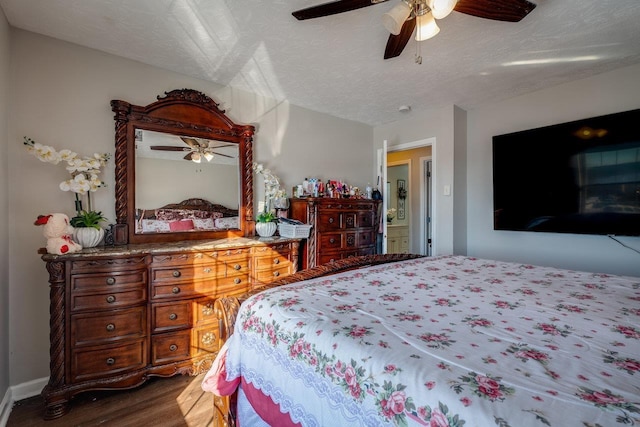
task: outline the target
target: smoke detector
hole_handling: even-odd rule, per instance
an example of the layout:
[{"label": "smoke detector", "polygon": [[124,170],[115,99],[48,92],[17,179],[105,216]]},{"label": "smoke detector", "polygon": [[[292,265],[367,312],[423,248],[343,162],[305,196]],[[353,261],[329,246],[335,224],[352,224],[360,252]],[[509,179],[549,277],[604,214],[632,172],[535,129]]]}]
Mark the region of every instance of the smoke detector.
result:
[{"label": "smoke detector", "polygon": [[411,111],[411,106],[405,105],[401,105],[398,110],[402,113],[406,113],[410,111]]}]

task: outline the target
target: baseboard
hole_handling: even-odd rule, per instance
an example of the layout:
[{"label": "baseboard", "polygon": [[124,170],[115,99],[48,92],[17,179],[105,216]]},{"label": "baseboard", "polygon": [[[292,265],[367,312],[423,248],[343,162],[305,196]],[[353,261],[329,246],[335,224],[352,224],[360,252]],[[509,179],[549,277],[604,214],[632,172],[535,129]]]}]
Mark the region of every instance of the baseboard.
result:
[{"label": "baseboard", "polygon": [[0,404],[0,427],[5,427],[8,421],[11,410],[13,404],[11,398],[12,392],[11,388],[8,388]]},{"label": "baseboard", "polygon": [[48,382],[49,378],[45,377],[46,378],[37,379],[10,387],[5,394],[0,405],[0,427],[5,427],[6,425],[14,403],[20,400],[39,395]]}]

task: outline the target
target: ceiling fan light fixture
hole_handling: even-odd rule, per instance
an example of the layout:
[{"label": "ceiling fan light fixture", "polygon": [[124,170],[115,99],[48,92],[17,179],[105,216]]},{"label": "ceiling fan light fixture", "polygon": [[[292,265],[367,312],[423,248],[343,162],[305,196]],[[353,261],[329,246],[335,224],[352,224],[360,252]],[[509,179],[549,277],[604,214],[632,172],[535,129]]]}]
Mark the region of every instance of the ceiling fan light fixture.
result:
[{"label": "ceiling fan light fixture", "polygon": [[205,152],[204,155],[205,159],[209,162],[213,159],[214,155],[213,154],[209,152]]},{"label": "ceiling fan light fixture", "polygon": [[389,11],[382,16],[382,22],[384,27],[391,33],[395,35],[400,34],[402,28],[405,22],[411,14],[412,10],[411,6],[407,2],[403,0]]},{"label": "ceiling fan light fixture", "polygon": [[453,10],[457,4],[457,0],[431,0],[430,5],[434,19],[442,19],[449,15]]},{"label": "ceiling fan light fixture", "polygon": [[193,152],[191,156],[191,160],[196,163],[200,163],[201,161],[201,157],[200,153],[194,152]]},{"label": "ceiling fan light fixture", "polygon": [[416,32],[415,41],[423,41],[431,38],[438,34],[440,30],[435,21],[434,17],[431,12],[426,14],[417,16],[416,28]]}]

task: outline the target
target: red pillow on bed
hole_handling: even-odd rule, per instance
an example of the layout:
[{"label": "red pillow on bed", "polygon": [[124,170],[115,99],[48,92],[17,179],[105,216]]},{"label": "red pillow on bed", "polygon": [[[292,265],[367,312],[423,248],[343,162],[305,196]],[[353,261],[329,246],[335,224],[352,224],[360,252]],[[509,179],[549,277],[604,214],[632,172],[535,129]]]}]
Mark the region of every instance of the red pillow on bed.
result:
[{"label": "red pillow on bed", "polygon": [[193,220],[189,219],[187,219],[183,220],[173,221],[169,223],[169,227],[171,231],[187,231],[192,230],[194,229],[194,225]]}]

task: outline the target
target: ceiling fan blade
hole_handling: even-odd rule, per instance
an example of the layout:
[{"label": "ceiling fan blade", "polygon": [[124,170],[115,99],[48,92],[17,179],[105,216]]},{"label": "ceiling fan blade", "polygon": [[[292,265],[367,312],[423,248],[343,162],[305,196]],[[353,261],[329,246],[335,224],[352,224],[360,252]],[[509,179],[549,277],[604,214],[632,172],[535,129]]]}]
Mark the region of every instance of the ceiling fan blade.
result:
[{"label": "ceiling fan blade", "polygon": [[345,12],[369,6],[387,1],[388,0],[338,0],[299,10],[292,13],[293,16],[299,20],[303,20],[321,17]]},{"label": "ceiling fan blade", "polygon": [[185,144],[186,144],[193,149],[197,149],[201,146],[200,145],[198,141],[192,138],[184,137],[180,137]]},{"label": "ceiling fan blade", "polygon": [[400,33],[398,35],[390,34],[385,50],[384,59],[387,59],[399,56],[407,44],[413,33],[416,25],[416,19],[409,19],[404,23]]},{"label": "ceiling fan blade", "polygon": [[526,0],[458,0],[454,10],[466,14],[487,19],[512,22],[518,22],[528,15],[536,6],[536,5]]},{"label": "ceiling fan blade", "polygon": [[190,160],[188,161],[192,160],[193,151],[191,152],[190,152],[182,158],[185,160]]},{"label": "ceiling fan blade", "polygon": [[235,158],[237,157],[233,156],[217,152],[211,151],[207,151],[210,153],[216,155],[225,157],[234,159]]},{"label": "ceiling fan blade", "polygon": [[191,151],[191,149],[187,147],[169,146],[150,146],[149,148],[152,150],[172,151]]},{"label": "ceiling fan blade", "polygon": [[214,145],[216,144],[216,141],[209,141],[207,149],[208,148],[218,148],[233,147],[237,147],[237,144],[218,145]]}]

